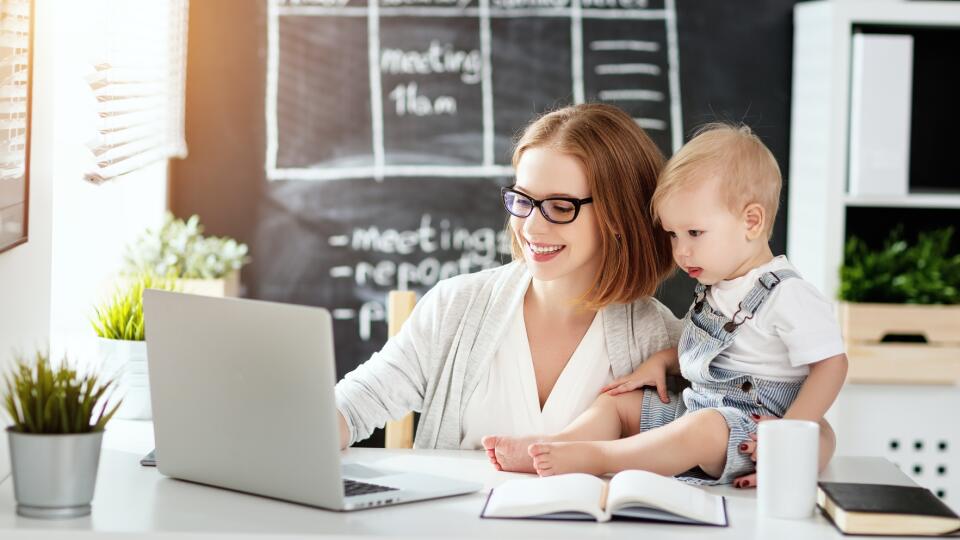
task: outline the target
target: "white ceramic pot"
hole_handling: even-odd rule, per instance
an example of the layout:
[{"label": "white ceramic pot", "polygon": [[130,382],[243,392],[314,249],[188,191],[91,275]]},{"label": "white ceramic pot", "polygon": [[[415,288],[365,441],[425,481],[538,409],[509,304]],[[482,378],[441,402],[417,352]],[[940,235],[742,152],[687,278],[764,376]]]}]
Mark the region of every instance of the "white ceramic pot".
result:
[{"label": "white ceramic pot", "polygon": [[117,378],[117,395],[123,397],[123,401],[116,413],[116,418],[129,419],[151,419],[151,410],[146,342],[139,341],[113,340],[98,337],[98,343],[101,360],[102,373],[108,377]]}]

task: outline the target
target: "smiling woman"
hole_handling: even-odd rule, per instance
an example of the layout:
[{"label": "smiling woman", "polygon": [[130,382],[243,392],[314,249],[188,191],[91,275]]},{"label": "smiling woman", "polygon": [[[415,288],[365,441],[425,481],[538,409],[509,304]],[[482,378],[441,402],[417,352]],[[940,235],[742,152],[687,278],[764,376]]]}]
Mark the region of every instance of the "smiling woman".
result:
[{"label": "smiling woman", "polygon": [[[564,109],[547,115],[529,127],[516,146],[512,162],[518,174],[516,188],[528,195],[536,194],[525,189],[546,189],[544,196],[590,197],[596,201],[584,210],[584,219],[596,227],[597,255],[604,262],[599,266],[606,270],[592,277],[598,280],[583,301],[597,309],[608,303],[629,301],[641,295],[651,295],[672,266],[669,260],[670,244],[668,237],[650,220],[649,203],[656,187],[656,179],[664,160],[660,151],[628,115],[611,106],[594,104]],[[522,259],[524,238],[521,234],[514,234],[513,253],[515,259]],[[538,229],[535,222],[529,225],[535,233]],[[515,222],[512,218],[510,229],[514,228]]]},{"label": "smiling woman", "polygon": [[659,351],[674,359],[680,324],[666,308],[650,296],[672,267],[669,238],[654,226],[648,207],[663,159],[656,146],[627,114],[612,106],[591,104],[564,108],[542,116],[529,126],[513,154],[517,185],[502,190],[503,205],[511,217],[507,232],[513,240],[513,264],[441,281],[423,297],[399,333],[388,341],[382,350],[343,379],[336,390],[343,446],[367,437],[374,428],[414,410],[422,412],[414,445],[419,448],[476,448],[497,443],[489,434],[551,433],[560,430],[590,404],[604,385],[628,373]]}]

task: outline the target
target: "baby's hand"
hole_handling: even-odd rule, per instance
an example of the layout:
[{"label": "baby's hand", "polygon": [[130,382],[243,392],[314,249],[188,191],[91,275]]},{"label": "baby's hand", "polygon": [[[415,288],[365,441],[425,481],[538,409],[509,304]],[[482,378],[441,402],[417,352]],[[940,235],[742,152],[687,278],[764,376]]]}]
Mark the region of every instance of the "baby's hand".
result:
[{"label": "baby's hand", "polygon": [[631,374],[617,379],[601,389],[601,393],[607,393],[611,395],[616,395],[632,391],[645,386],[655,386],[661,401],[665,403],[669,403],[666,384],[666,365],[657,354],[651,356],[645,361]]}]

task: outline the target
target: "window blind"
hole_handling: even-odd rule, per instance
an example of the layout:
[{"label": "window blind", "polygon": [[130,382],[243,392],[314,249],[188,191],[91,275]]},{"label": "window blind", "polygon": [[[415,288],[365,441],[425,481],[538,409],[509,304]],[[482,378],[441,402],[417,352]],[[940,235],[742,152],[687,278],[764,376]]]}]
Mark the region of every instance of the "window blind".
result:
[{"label": "window blind", "polygon": [[23,201],[23,183],[25,168],[25,155],[27,142],[28,102],[28,57],[30,22],[30,0],[3,0],[0,4],[0,209]]},{"label": "window blind", "polygon": [[134,171],[159,160],[187,156],[184,125],[188,0],[97,0],[91,3],[100,11],[101,33],[93,37],[97,42],[94,47],[95,57],[86,81],[95,100],[96,132],[87,145],[94,157],[92,166],[85,176],[90,181],[100,183]]}]

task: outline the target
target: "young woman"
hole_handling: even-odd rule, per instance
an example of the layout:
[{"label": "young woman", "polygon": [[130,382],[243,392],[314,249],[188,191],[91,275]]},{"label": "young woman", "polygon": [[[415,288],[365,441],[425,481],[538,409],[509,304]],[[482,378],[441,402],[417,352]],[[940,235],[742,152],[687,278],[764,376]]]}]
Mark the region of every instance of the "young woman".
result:
[{"label": "young woman", "polygon": [[387,342],[382,350],[345,377],[336,387],[342,447],[363,439],[389,419],[397,419],[411,411],[421,411],[415,447],[479,449],[484,434],[556,433],[586,409],[605,385],[626,376],[657,351],[674,358],[681,325],[666,307],[650,296],[673,267],[669,237],[653,223],[648,207],[664,159],[656,146],[626,113],[609,105],[589,104],[569,107],[543,115],[528,127],[513,152],[516,184],[501,191],[513,240],[514,261],[505,266],[442,281],[422,298],[399,334]]}]

